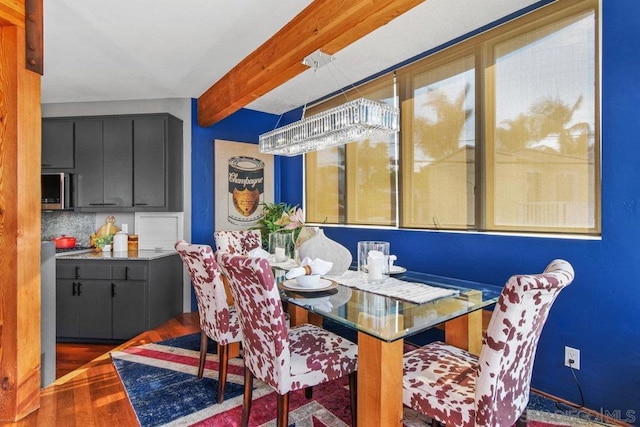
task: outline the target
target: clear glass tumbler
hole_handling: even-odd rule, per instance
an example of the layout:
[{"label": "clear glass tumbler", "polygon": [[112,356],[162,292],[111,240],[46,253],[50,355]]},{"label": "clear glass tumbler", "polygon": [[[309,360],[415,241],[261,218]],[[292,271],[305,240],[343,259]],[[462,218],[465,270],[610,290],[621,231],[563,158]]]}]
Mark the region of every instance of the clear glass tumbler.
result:
[{"label": "clear glass tumbler", "polygon": [[373,283],[380,283],[389,277],[389,250],[390,246],[389,242],[377,241],[360,241],[358,244],[358,269],[362,274],[366,281]]},{"label": "clear glass tumbler", "polygon": [[280,230],[269,234],[269,251],[274,261],[278,263],[286,261],[292,257],[293,251],[293,243],[291,230]]}]

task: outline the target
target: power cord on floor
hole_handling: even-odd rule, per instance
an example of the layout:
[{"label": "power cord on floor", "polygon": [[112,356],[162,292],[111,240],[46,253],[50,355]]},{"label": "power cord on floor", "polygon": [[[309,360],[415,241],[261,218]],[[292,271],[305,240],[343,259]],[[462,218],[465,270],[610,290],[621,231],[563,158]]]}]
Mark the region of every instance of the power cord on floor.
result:
[{"label": "power cord on floor", "polygon": [[[575,382],[580,396],[580,405],[576,405],[568,403],[562,403],[563,405],[572,407],[578,409],[584,408],[584,398],[582,388],[576,375],[573,366],[575,362],[573,359],[568,359],[569,367],[573,376]],[[559,406],[559,402],[555,401],[555,405],[557,409],[561,410],[563,409]]]},{"label": "power cord on floor", "polygon": [[[555,406],[559,411],[563,411],[562,406],[568,407],[580,410],[580,409],[584,409],[588,412],[588,409],[584,407],[584,397],[582,388],[574,369],[573,366],[575,362],[573,359],[568,359],[569,364],[568,366],[570,369],[578,390],[580,397],[580,404],[576,405],[568,402],[562,402],[555,401]],[[612,425],[604,421],[604,419],[590,418],[589,420],[596,425],[609,426]]]}]

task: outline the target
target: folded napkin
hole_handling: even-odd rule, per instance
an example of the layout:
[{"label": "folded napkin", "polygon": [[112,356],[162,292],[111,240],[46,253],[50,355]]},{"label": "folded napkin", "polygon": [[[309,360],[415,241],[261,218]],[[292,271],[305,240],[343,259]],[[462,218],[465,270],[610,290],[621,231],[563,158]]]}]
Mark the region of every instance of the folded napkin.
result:
[{"label": "folded napkin", "polygon": [[259,247],[256,247],[248,252],[247,255],[250,258],[262,258],[269,259],[270,253],[265,250]]},{"label": "folded napkin", "polygon": [[288,271],[285,276],[287,279],[291,279],[307,274],[318,274],[320,275],[328,273],[331,269],[334,263],[322,260],[317,258],[312,261],[309,257],[305,257],[302,261],[299,267],[294,268]]}]

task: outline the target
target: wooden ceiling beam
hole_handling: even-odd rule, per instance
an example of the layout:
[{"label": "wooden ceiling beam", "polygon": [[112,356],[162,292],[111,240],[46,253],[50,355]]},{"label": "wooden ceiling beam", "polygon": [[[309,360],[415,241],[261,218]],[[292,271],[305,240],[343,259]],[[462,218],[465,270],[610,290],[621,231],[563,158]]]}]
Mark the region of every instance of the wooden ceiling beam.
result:
[{"label": "wooden ceiling beam", "polygon": [[21,28],[25,28],[25,7],[24,0],[20,1],[12,0],[0,0],[0,25],[15,25]]},{"label": "wooden ceiling beam", "polygon": [[332,55],[419,4],[425,0],[315,0],[273,36],[231,70],[198,98],[198,121],[201,126],[209,126],[219,121],[308,69],[302,62],[305,57],[318,50]]}]

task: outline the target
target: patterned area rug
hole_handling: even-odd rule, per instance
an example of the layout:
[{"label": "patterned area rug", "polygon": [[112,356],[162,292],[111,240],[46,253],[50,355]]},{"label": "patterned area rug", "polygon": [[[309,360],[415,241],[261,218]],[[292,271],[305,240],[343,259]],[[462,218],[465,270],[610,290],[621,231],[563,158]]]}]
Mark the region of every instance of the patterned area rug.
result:
[{"label": "patterned area rug", "polygon": [[[145,345],[110,354],[141,426],[239,426],[241,417],[243,386],[243,366],[240,358],[230,360],[224,403],[217,405],[217,384],[218,360],[215,354],[208,354],[203,380],[196,377],[199,356],[200,334],[193,334],[161,342]],[[348,385],[347,378],[314,387],[312,400],[305,399],[303,390],[290,394],[289,426],[338,427],[351,425]],[[566,417],[553,410],[549,400],[533,394],[527,414],[530,427],[542,427],[594,425],[584,418]],[[258,380],[254,380],[253,402],[250,422],[250,426],[275,426],[276,406],[276,395],[270,388]],[[405,407],[404,426],[409,427],[430,425],[430,420]],[[215,350],[215,343],[209,342],[209,352]]]}]

